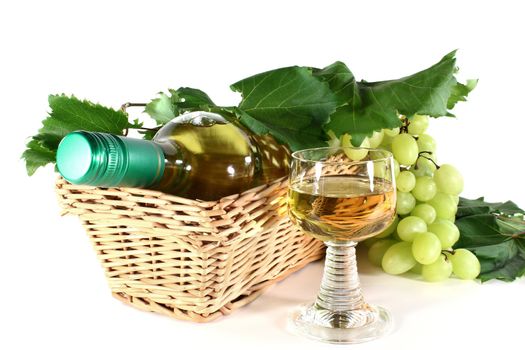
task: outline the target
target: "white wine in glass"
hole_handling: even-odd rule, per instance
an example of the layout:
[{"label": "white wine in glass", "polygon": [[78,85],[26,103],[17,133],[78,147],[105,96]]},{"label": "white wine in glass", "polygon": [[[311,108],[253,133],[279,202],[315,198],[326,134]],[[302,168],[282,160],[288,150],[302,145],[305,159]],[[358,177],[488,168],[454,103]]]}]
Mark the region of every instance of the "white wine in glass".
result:
[{"label": "white wine in glass", "polygon": [[307,233],[323,241],[337,240],[342,241],[359,241],[375,235],[378,231],[382,231],[391,220],[393,209],[392,204],[395,200],[395,191],[392,187],[391,182],[377,181],[371,191],[369,179],[351,175],[342,175],[340,176],[323,176],[318,179],[314,178],[290,184],[289,205],[290,212],[299,226]]}]

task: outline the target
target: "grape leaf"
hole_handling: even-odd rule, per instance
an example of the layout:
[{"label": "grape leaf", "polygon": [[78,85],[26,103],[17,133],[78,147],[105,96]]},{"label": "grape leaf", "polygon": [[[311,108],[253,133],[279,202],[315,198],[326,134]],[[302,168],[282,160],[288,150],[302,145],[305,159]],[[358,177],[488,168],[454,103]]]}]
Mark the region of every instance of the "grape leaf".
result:
[{"label": "grape leaf", "polygon": [[172,119],[178,114],[178,110],[176,106],[179,99],[177,95],[171,92],[176,90],[169,89],[171,96],[159,91],[158,97],[152,100],[147,104],[145,108],[145,112],[151,116],[158,124],[166,123]]},{"label": "grape leaf", "polygon": [[180,109],[197,109],[203,106],[215,106],[214,102],[211,99],[206,93],[201,90],[187,87],[180,87],[177,91],[180,101],[178,105]]},{"label": "grape leaf", "polygon": [[355,94],[357,87],[355,79],[352,73],[344,63],[337,61],[336,62],[322,69],[312,68],[313,74],[316,77],[327,83],[337,99],[338,107],[348,104],[351,101],[359,103],[359,96]]},{"label": "grape leaf", "polygon": [[22,153],[22,158],[26,160],[26,169],[29,176],[33,175],[38,168],[47,164],[55,161],[56,155],[56,151],[50,149],[45,146],[38,140],[33,139],[28,142],[26,150]]},{"label": "grape leaf", "polygon": [[[353,113],[361,103],[361,99],[359,95],[359,88],[352,73],[344,63],[338,61],[322,69],[314,69],[314,75],[327,82],[337,98],[338,103],[338,107],[335,112],[330,115],[331,123],[323,126],[327,135],[333,140],[338,140],[342,133],[336,134],[331,128],[338,130],[343,130],[348,126],[347,124],[351,118],[347,115]],[[356,125],[353,132],[351,141],[355,146],[359,146],[367,134],[354,131],[360,126]],[[383,128],[386,123],[381,120],[377,120],[379,128]],[[339,123],[344,123],[344,125],[336,125]],[[396,126],[399,121],[397,117]],[[369,126],[368,124],[367,131]]]},{"label": "grape leaf", "polygon": [[[370,83],[365,81],[357,82],[353,74],[344,63],[338,61],[322,69],[310,67],[286,67],[258,74],[232,84],[230,88],[242,94],[242,100],[237,109],[243,113],[236,113],[242,124],[255,133],[270,133],[278,140],[286,144],[293,150],[323,146],[327,144],[329,134],[339,137],[346,133],[352,134],[352,144],[358,145],[375,131],[385,128],[394,128],[400,126],[399,114],[410,116],[417,113],[430,115],[434,117],[445,116],[453,116],[447,108],[451,108],[459,101],[464,101],[467,95],[475,86],[475,80],[468,81],[466,85],[458,83],[454,76],[457,70],[454,50],[433,66],[410,76],[396,80],[375,82]],[[208,96],[201,92],[202,97],[199,102],[184,106],[180,102],[181,94],[180,90],[170,90],[170,95],[162,94],[148,105],[146,111],[160,124],[166,122],[182,112],[198,107],[202,109],[213,105]]]},{"label": "grape leaf", "polygon": [[158,97],[149,102],[146,106],[145,111],[148,114],[160,125],[164,124],[177,116],[186,112],[207,109],[211,106],[215,106],[215,105],[208,95],[202,91],[197,89],[186,87],[182,87],[176,90],[174,89],[169,89],[169,95],[162,92],[160,92]]},{"label": "grape leaf", "polygon": [[447,102],[447,109],[453,109],[457,102],[462,101],[466,101],[466,98],[471,91],[477,86],[478,80],[476,79],[470,79],[466,81],[466,85],[458,82],[452,89],[451,94]]},{"label": "grape leaf", "polygon": [[[337,137],[345,133],[351,134],[353,145],[360,144],[363,138],[371,135],[373,131],[378,131],[383,128],[392,128],[400,126],[399,114],[410,116],[417,114],[423,114],[438,117],[448,115],[447,105],[452,92],[457,85],[454,75],[456,71],[455,50],[445,56],[437,63],[429,68],[409,76],[396,80],[373,82],[359,81],[353,94],[360,99],[339,108],[331,117],[330,122],[325,126],[325,130],[332,130]],[[460,90],[455,98],[459,100]]]},{"label": "grape leaf", "polygon": [[456,214],[456,218],[460,218],[466,216],[478,214],[487,214],[493,212],[504,212],[508,214],[514,214],[518,213],[525,214],[525,212],[521,209],[512,201],[507,201],[503,203],[492,203],[484,201],[484,196],[476,199],[470,200],[472,199],[461,198],[461,201],[458,206],[458,210]]},{"label": "grape leaf", "polygon": [[380,130],[386,128],[390,129],[398,127],[402,124],[397,114],[393,110],[382,113],[373,109],[370,109],[359,111],[353,106],[347,105],[339,108],[331,116],[331,120],[328,124],[324,126],[325,130],[334,132],[337,138],[346,133],[348,133],[352,135],[351,141],[354,146],[360,146],[365,137],[370,136],[374,130]]},{"label": "grape leaf", "polygon": [[51,111],[48,118],[43,121],[43,126],[34,138],[42,140],[45,145],[51,149],[55,149],[62,138],[68,133],[77,130],[85,130],[110,133],[122,135],[124,130],[130,125],[126,113],[96,104],[86,100],[82,101],[73,96],[69,97],[65,95],[51,95],[48,100]]},{"label": "grape leaf", "polygon": [[481,271],[479,277],[482,282],[494,279],[499,279],[505,281],[511,281],[525,274],[525,228],[524,211],[511,202],[497,203],[487,203],[482,197],[474,200],[460,199],[455,223],[461,232],[459,241],[455,244],[454,248],[466,248],[473,252],[479,259],[481,266]]},{"label": "grape leaf", "polygon": [[105,107],[85,100],[80,100],[73,96],[69,97],[65,95],[50,95],[48,99],[51,110],[48,117],[43,120],[43,127],[39,129],[38,133],[31,138],[27,145],[27,148],[22,157],[26,162],[26,169],[28,174],[32,175],[38,167],[54,161],[56,150],[61,139],[67,134],[73,131],[79,130],[83,130],[112,133],[122,135],[125,129],[130,126],[127,116],[124,112]]},{"label": "grape leaf", "polygon": [[[326,146],[324,138],[324,133],[321,127],[314,125],[304,128],[299,132],[295,131],[295,127],[292,122],[286,125],[266,124],[263,123],[242,110],[235,107],[235,114],[241,123],[255,133],[261,135],[269,133],[279,142],[288,145],[293,150],[315,147],[321,147]],[[309,140],[306,145],[305,140]]]},{"label": "grape leaf", "polygon": [[325,145],[326,136],[322,130],[322,126],[329,121],[330,114],[334,112],[338,104],[336,95],[330,88],[327,82],[313,75],[312,68],[294,66],[261,73],[230,85],[233,90],[242,94],[242,100],[238,107],[247,114],[241,122],[253,131],[268,130],[276,139],[286,142],[292,150]]}]

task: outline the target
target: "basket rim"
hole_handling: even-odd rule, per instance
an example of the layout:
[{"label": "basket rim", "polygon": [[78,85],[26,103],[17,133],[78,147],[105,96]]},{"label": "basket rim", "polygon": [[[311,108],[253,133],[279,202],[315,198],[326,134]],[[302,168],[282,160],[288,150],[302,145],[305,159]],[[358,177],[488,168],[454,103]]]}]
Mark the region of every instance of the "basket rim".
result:
[{"label": "basket rim", "polygon": [[68,181],[59,174],[58,173],[55,182],[55,186],[65,187],[69,189],[78,190],[94,190],[105,191],[124,192],[137,195],[150,196],[174,202],[185,202],[189,205],[195,205],[206,209],[225,202],[234,201],[249,194],[259,192],[265,189],[288,180],[288,175],[274,180],[266,184],[262,184],[248,189],[242,192],[222,197],[220,199],[209,201],[198,199],[191,199],[167,193],[157,190],[143,188],[127,187],[106,187],[86,185],[81,185],[73,184]]}]

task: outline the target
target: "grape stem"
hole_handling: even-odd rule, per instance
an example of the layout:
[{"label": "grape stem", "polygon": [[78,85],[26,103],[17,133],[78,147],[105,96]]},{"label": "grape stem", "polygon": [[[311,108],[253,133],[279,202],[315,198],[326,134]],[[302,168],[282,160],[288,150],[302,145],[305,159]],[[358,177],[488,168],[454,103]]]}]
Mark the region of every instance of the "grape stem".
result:
[{"label": "grape stem", "polygon": [[[148,105],[145,103],[139,103],[127,102],[123,104],[122,104],[120,108],[121,112],[127,113],[127,109],[130,107],[145,107]],[[129,125],[124,131],[124,135],[122,136],[127,136],[130,128],[133,129],[147,131],[158,131],[160,127],[151,128],[147,128],[142,126],[137,126]]]},{"label": "grape stem", "polygon": [[426,159],[432,162],[436,167],[436,169],[439,169],[440,167],[432,158],[425,156],[425,154],[429,154],[432,155],[432,152],[428,151],[422,151],[418,153],[418,158],[421,157]]},{"label": "grape stem", "polygon": [[400,133],[408,133],[408,126],[410,123],[408,119],[408,118],[404,117],[406,118],[402,118],[403,125],[400,128]]},{"label": "grape stem", "polygon": [[452,249],[448,250],[442,250],[441,253],[443,256],[444,254],[445,260],[448,260],[447,252],[448,253],[452,255],[456,254],[454,253],[456,252]]},{"label": "grape stem", "polygon": [[127,102],[123,104],[122,103],[120,110],[125,113],[127,112],[127,108],[132,107],[144,107],[148,105],[145,103],[139,103]]}]

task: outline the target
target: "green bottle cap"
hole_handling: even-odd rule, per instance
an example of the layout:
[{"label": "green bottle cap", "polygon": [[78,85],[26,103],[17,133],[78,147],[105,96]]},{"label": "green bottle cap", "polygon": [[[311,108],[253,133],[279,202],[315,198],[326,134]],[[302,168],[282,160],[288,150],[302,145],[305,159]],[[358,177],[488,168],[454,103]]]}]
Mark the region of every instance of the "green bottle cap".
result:
[{"label": "green bottle cap", "polygon": [[60,143],[57,152],[56,160],[58,169],[61,175],[71,183],[105,187],[150,187],[159,182],[164,173],[165,165],[165,158],[161,147],[154,142],[118,136],[105,133],[81,131],[75,131],[65,136]]}]

